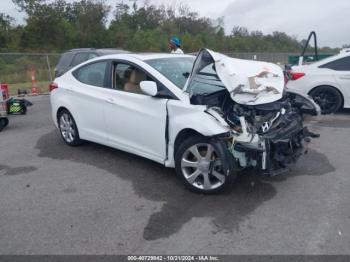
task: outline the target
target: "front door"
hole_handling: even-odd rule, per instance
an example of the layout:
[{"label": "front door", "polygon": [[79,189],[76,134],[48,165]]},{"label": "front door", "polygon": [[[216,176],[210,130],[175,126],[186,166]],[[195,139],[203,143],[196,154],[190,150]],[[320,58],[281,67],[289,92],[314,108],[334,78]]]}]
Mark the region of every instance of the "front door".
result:
[{"label": "front door", "polygon": [[147,73],[125,62],[121,63],[114,63],[112,71],[112,88],[106,90],[107,102],[105,103],[104,112],[106,123],[107,142],[113,146],[132,153],[146,157],[163,164],[166,157],[166,144],[165,140],[166,118],[166,99],[151,97],[142,93],[140,87],[140,82],[146,80],[151,80]]}]

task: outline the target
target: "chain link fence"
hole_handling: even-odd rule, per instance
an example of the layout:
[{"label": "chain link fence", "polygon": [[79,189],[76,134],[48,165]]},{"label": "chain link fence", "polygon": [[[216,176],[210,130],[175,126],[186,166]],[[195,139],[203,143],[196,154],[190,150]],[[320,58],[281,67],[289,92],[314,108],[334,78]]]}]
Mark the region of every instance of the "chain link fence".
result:
[{"label": "chain link fence", "polygon": [[54,76],[54,68],[56,65],[61,54],[52,53],[48,54],[36,53],[0,53],[0,82],[9,84],[9,90],[11,94],[16,94],[18,89],[25,89],[29,91],[32,86],[32,75],[34,75],[36,84],[40,92],[47,92],[49,82],[53,80]]}]

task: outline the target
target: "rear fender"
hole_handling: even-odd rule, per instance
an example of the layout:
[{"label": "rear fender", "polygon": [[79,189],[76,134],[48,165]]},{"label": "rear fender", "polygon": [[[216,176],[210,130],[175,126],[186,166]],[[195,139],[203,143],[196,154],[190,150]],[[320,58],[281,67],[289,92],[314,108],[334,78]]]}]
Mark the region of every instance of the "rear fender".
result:
[{"label": "rear fender", "polygon": [[[63,89],[57,89],[52,91],[50,95],[51,109],[52,119],[56,127],[58,128],[57,114],[60,109],[63,108],[69,111],[73,116],[74,118],[74,109],[73,111],[74,106],[72,103],[62,92],[64,92]],[[77,125],[79,126],[79,121],[80,120],[75,117],[74,119]]]}]

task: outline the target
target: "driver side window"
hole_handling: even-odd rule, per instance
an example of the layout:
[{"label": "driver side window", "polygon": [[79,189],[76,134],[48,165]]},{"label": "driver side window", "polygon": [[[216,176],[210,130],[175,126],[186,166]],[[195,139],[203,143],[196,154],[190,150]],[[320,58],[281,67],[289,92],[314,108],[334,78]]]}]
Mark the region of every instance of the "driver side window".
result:
[{"label": "driver side window", "polygon": [[148,80],[152,80],[145,72],[131,65],[124,63],[116,63],[113,67],[113,89],[121,90],[122,91],[140,94],[142,94],[142,93],[140,86],[140,82]]}]

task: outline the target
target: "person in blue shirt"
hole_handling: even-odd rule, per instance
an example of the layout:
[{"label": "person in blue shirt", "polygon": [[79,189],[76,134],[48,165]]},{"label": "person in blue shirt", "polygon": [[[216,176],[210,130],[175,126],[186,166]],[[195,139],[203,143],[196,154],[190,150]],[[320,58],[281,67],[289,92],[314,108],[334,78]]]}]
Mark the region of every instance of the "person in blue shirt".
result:
[{"label": "person in blue shirt", "polygon": [[169,44],[169,46],[171,50],[171,53],[174,54],[184,54],[184,53],[181,48],[181,40],[175,36],[174,36],[170,39]]}]

